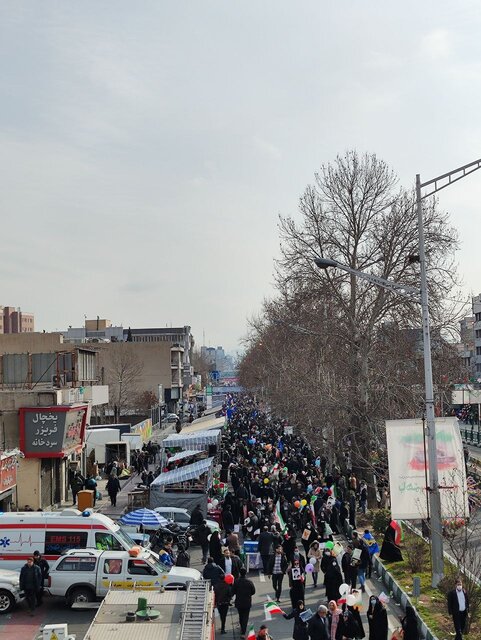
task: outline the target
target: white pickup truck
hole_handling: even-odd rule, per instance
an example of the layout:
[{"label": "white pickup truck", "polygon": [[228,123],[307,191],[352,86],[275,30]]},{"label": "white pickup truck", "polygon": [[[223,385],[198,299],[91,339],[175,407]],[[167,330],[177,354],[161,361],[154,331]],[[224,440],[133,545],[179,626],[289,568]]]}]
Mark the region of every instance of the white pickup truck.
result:
[{"label": "white pickup truck", "polygon": [[20,576],[19,572],[11,570],[0,569],[0,614],[6,614],[10,612],[18,602],[24,599],[24,594],[20,590]]},{"label": "white pickup truck", "polygon": [[188,582],[201,579],[201,573],[195,569],[179,567],[168,567],[161,563],[153,552],[134,546],[130,551],[104,551],[93,549],[70,550],[56,562],[50,570],[47,589],[50,594],[65,597],[67,604],[71,606],[77,603],[93,602],[104,597],[110,589],[129,589],[158,590],[162,588],[185,588]]}]

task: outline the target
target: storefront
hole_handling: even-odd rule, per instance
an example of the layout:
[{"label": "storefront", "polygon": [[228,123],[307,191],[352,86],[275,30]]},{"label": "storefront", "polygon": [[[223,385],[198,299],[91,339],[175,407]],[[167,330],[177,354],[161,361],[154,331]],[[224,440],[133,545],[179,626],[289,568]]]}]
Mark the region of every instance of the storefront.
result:
[{"label": "storefront", "polygon": [[4,512],[13,510],[16,503],[17,466],[17,459],[16,455],[12,455],[2,454],[0,457],[0,511]]},{"label": "storefront", "polygon": [[69,480],[70,463],[80,456],[84,443],[88,407],[86,405],[78,406],[67,406],[40,407],[20,408],[20,448],[26,458],[21,461],[21,473],[19,477],[19,507],[23,509],[26,504],[32,508],[46,508],[60,503],[66,499]]}]

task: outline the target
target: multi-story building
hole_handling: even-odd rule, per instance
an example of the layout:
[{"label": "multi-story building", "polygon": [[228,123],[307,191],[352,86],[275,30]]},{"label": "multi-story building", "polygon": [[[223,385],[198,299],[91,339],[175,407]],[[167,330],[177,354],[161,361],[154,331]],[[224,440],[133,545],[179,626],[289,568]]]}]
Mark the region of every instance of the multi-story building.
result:
[{"label": "multi-story building", "polygon": [[473,327],[474,335],[474,363],[473,361],[474,369],[474,373],[477,378],[481,378],[481,294],[472,298],[472,311],[474,319]]},{"label": "multi-story building", "polygon": [[90,342],[113,341],[111,342],[123,341],[124,330],[122,326],[113,326],[110,320],[97,318],[94,320],[85,320],[85,325],[82,327],[74,327],[70,326],[67,331],[63,332],[64,341],[75,344],[81,344]]},{"label": "multi-story building", "polygon": [[24,312],[19,308],[8,306],[0,306],[0,333],[10,334],[27,333],[34,333],[34,315],[31,313]]},{"label": "multi-story building", "polygon": [[467,316],[460,321],[460,343],[457,345],[460,358],[462,359],[462,363],[466,373],[466,376],[470,378],[475,375],[475,364],[474,357],[475,359],[474,326],[474,316]]},{"label": "multi-story building", "polygon": [[[121,326],[112,326],[111,320],[98,318],[94,320],[85,320],[85,326],[77,328],[70,327],[63,334],[65,342],[77,344],[90,343],[127,342],[147,344],[166,343],[172,347],[176,346],[182,348],[182,378],[185,390],[192,382],[193,370],[191,363],[194,341],[190,326],[170,328],[125,328]],[[166,388],[171,387],[170,382]]]},{"label": "multi-story building", "polygon": [[[46,508],[62,502],[67,496],[70,470],[75,467],[86,468],[83,453],[85,429],[89,423],[92,407],[108,403],[108,386],[98,385],[97,354],[95,350],[64,344],[61,334],[23,333],[0,335],[0,479],[4,476],[3,467],[9,464],[8,487],[1,480],[0,493],[0,510],[10,510],[14,504],[22,508],[27,505],[33,509]],[[18,462],[18,475],[12,464],[16,452],[21,451],[23,456]]]}]

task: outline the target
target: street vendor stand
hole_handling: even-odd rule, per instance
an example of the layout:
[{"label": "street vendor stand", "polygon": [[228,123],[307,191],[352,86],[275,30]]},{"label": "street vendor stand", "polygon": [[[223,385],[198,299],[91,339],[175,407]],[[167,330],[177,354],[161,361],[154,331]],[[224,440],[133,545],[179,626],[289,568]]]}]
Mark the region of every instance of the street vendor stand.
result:
[{"label": "street vendor stand", "polygon": [[180,507],[192,511],[196,505],[200,504],[205,514],[207,510],[207,495],[212,487],[214,466],[214,458],[210,457],[161,474],[154,479],[150,486],[150,508],[154,509],[161,506]]}]

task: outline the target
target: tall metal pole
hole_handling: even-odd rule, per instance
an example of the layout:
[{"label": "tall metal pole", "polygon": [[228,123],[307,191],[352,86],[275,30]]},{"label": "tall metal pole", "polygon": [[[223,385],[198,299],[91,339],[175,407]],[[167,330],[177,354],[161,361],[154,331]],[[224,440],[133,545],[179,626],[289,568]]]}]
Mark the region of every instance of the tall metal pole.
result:
[{"label": "tall metal pole", "polygon": [[429,485],[427,489],[429,495],[431,538],[432,587],[437,587],[443,577],[444,565],[440,493],[438,476],[434,397],[431,350],[426,264],[425,248],[420,175],[416,177],[416,196],[418,220],[420,268],[421,282],[421,298],[424,358],[426,422],[429,478]]}]

